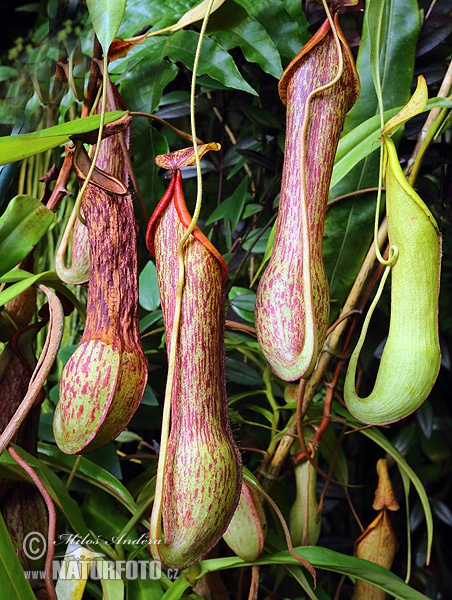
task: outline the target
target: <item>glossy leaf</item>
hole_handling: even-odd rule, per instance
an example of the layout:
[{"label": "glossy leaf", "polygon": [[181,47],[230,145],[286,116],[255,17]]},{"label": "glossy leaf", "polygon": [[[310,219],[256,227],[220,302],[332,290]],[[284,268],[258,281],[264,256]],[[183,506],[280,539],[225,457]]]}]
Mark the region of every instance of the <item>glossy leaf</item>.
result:
[{"label": "glossy leaf", "polygon": [[249,16],[243,8],[235,4],[226,2],[219,10],[210,17],[207,34],[214,39],[226,50],[230,50],[236,47],[240,47],[248,61],[256,63],[267,73],[279,78],[283,72],[279,54],[271,38],[262,25],[253,17]]},{"label": "glossy leaf", "polygon": [[158,287],[157,274],[155,264],[151,261],[149,261],[140,273],[139,280],[139,303],[146,311],[155,311],[160,305],[160,297]]},{"label": "glossy leaf", "polygon": [[[136,505],[131,495],[122,483],[107,471],[87,458],[83,456],[76,472],[76,477],[88,482],[92,485],[106,491],[113,497],[126,507],[132,514],[136,509]],[[69,473],[72,469],[76,460],[76,457],[63,454],[58,448],[49,444],[40,444],[39,449],[41,457],[54,467]]]},{"label": "glossy leaf", "polygon": [[87,5],[92,21],[94,29],[105,54],[116,36],[122,21],[124,14],[127,0],[87,0]]},{"label": "glossy leaf", "polygon": [[[97,536],[101,536],[107,540],[112,540],[116,536],[118,531],[122,531],[129,521],[129,516],[123,511],[118,511],[118,507],[117,503],[108,493],[97,488],[93,488],[83,504],[83,512],[85,520],[88,526]],[[139,538],[136,528],[131,528],[127,535],[121,541],[121,545],[124,549],[129,551],[135,548],[127,542],[129,540],[133,541]],[[147,545],[142,545],[145,550]]]},{"label": "glossy leaf", "polygon": [[46,271],[34,275],[22,269],[12,269],[0,277],[0,283],[14,283],[0,293],[0,306],[2,306],[7,302],[15,298],[21,293],[39,281],[41,283],[46,284],[55,289],[68,299],[71,304],[77,308],[83,319],[85,314],[85,308],[76,297],[61,281],[54,271]]},{"label": "glossy leaf", "polygon": [[164,593],[161,584],[159,580],[137,578],[129,580],[127,584],[127,594],[126,596],[127,600],[161,600]]},{"label": "glossy leaf", "polygon": [[132,123],[131,137],[131,141],[134,153],[134,168],[139,184],[142,195],[146,203],[146,207],[150,212],[154,209],[164,192],[164,186],[161,179],[158,175],[159,169],[155,164],[154,159],[157,155],[166,153],[169,151],[167,139],[154,128],[150,124],[149,120],[141,119],[134,119]]},{"label": "glossy leaf", "polygon": [[241,361],[228,357],[226,358],[226,370],[227,380],[245,385],[252,386],[262,384],[262,378],[257,371],[250,366]]},{"label": "glossy leaf", "polygon": [[158,310],[151,313],[148,313],[146,316],[141,319],[139,323],[140,333],[142,333],[152,325],[158,322],[162,317],[162,310]]},{"label": "glossy leaf", "polygon": [[288,59],[292,59],[299,51],[309,39],[308,25],[303,12],[297,9],[293,12],[290,5],[282,0],[235,0],[235,3],[243,7],[251,17],[254,17],[265,28],[281,55]]},{"label": "glossy leaf", "polygon": [[[331,183],[332,189],[362,160],[374,152],[379,149],[378,138],[380,134],[380,119],[379,115],[375,115],[362,123],[341,138],[339,142],[336,154]],[[436,107],[441,107],[452,108],[452,104],[449,99],[431,98],[428,102],[424,110],[426,111]],[[402,107],[400,106],[384,112],[384,118],[385,122],[390,119],[400,111]]]},{"label": "glossy leaf", "polygon": [[[15,447],[16,452],[31,466],[36,470],[47,490],[57,506],[61,510],[73,529],[81,535],[89,535],[89,531],[84,521],[80,508],[75,500],[71,498],[64,484],[61,480],[44,462],[28,453],[19,447]],[[0,473],[4,476],[9,473],[21,479],[29,481],[28,477],[7,452],[0,455]]]},{"label": "glossy leaf", "polygon": [[0,69],[0,82],[6,81],[12,78],[17,76],[17,71],[13,67],[5,66],[1,66]]},{"label": "glossy leaf", "polygon": [[[174,31],[203,19],[207,3],[205,0],[201,2],[198,0],[167,0],[164,4],[159,0],[149,0],[144,3],[140,0],[128,0],[127,5],[127,9],[121,30],[121,35],[124,37],[134,35],[138,30],[151,23],[154,31],[167,27]],[[224,0],[215,0],[213,4],[211,14],[214,13]]]},{"label": "glossy leaf", "polygon": [[54,220],[54,213],[48,209],[38,200],[30,196],[21,195],[12,199],[8,205],[5,212],[0,218],[0,276],[13,268],[30,253],[46,232]]},{"label": "glossy leaf", "polygon": [[[98,129],[100,121],[100,115],[93,115],[82,119],[78,119],[35,132],[13,136],[0,137],[0,164],[10,163],[45,151],[66,143],[70,141],[71,136],[95,131]],[[125,111],[116,111],[105,114],[104,124],[108,124],[114,122],[127,114]]]},{"label": "glossy leaf", "polygon": [[11,540],[3,519],[0,512],[0,577],[2,584],[2,595],[9,600],[35,600],[35,596],[28,581],[24,576],[23,569]]},{"label": "glossy leaf", "polygon": [[146,47],[137,47],[137,52],[132,54],[132,63],[125,61],[126,67],[121,78],[121,94],[128,107],[133,111],[153,112],[159,104],[165,87],[177,76],[178,72],[177,66],[165,59],[167,55],[166,46],[168,38],[161,36],[146,41]]},{"label": "glossy leaf", "polygon": [[[366,560],[346,555],[326,548],[306,546],[295,548],[296,553],[307,560],[316,568],[321,569],[359,578],[380,588],[402,600],[427,600],[426,596],[409,586],[401,579],[386,569]],[[200,572],[199,576],[211,570],[237,568],[253,565],[286,565],[299,566],[299,562],[287,551],[283,551],[274,554],[262,556],[252,563],[247,563],[236,557],[205,560],[200,561]]]},{"label": "glossy leaf", "polygon": [[[230,54],[225,51],[219,44],[209,37],[205,37],[203,43],[198,70],[198,75],[206,74],[219,82],[229,88],[240,90],[256,95],[256,91],[247,83],[240,73]],[[168,38],[165,50],[167,54],[172,61],[182,61],[189,69],[193,69],[193,62],[199,37],[197,32],[189,30],[183,30],[175,33]]]},{"label": "glossy leaf", "polygon": [[[125,586],[124,581],[120,578],[115,579],[107,577],[100,577],[102,587],[103,595],[103,600],[124,600]],[[99,574],[108,573],[108,565],[105,567],[100,567]]]},{"label": "glossy leaf", "polygon": [[235,286],[233,286],[229,293],[229,298],[231,302],[232,309],[242,318],[246,321],[254,324],[254,319],[255,293],[248,289]]},{"label": "glossy leaf", "polygon": [[[27,273],[15,268],[14,271],[10,271],[1,278],[2,282],[8,282],[8,280],[16,281],[17,282],[0,292],[0,306],[2,306],[11,300],[15,298],[21,293],[39,281],[45,280],[47,277],[51,278],[54,273],[49,271],[30,276],[29,273],[18,281],[15,277],[17,277],[16,272],[20,271],[23,273]],[[11,273],[11,279],[8,277]]]}]

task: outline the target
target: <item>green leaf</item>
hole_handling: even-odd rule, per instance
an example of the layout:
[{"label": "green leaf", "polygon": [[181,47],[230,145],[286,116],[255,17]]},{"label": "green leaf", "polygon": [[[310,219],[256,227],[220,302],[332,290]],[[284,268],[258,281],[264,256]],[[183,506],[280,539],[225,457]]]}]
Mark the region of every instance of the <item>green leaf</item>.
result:
[{"label": "green leaf", "polygon": [[224,200],[210,215],[206,222],[206,225],[211,224],[221,219],[229,220],[231,224],[231,232],[235,231],[243,211],[246,201],[250,198],[250,194],[247,192],[248,178],[244,178],[240,183],[231,196]]},{"label": "green leaf", "polygon": [[139,303],[145,310],[152,311],[156,310],[160,305],[160,298],[158,286],[157,273],[155,265],[152,261],[149,261],[140,273],[139,280]]},{"label": "green leaf", "polygon": [[162,317],[162,312],[161,310],[157,310],[153,312],[148,314],[140,320],[139,325],[140,333],[142,333],[147,329],[153,324],[159,321]]},{"label": "green leaf", "polygon": [[[338,144],[331,182],[331,188],[334,188],[357,164],[375,151],[380,148],[378,139],[381,131],[379,115],[375,115],[362,123],[342,137]],[[432,98],[428,101],[425,111],[430,110],[436,107],[445,107],[452,108],[452,104],[448,99]],[[400,106],[384,111],[384,121],[386,122],[401,110],[404,106]]]},{"label": "green leaf", "polygon": [[249,16],[243,8],[235,4],[227,2],[210,16],[207,33],[211,37],[223,48],[228,51],[239,46],[247,60],[258,64],[267,73],[279,79],[282,73],[282,68],[279,54],[271,38],[262,25],[253,17]]},{"label": "green leaf", "polygon": [[[0,306],[2,306],[19,295],[40,280],[44,278],[52,273],[52,271],[45,271],[44,273],[40,273],[19,281],[13,285],[0,292]],[[7,277],[11,272],[11,270],[0,278],[4,282]],[[14,269],[14,274],[17,270],[19,269]]]},{"label": "green leaf", "polygon": [[[118,507],[115,501],[104,492],[98,489],[94,488],[86,496],[83,505],[83,515],[88,526],[95,534],[111,542],[128,523],[129,519],[126,515],[118,511]],[[129,542],[140,538],[136,531],[133,527],[120,542],[122,547],[128,551],[134,548]]]},{"label": "green leaf", "polygon": [[28,581],[24,575],[23,569],[11,540],[3,519],[0,512],[0,576],[2,593],[2,597],[12,600],[35,600],[35,596]]},{"label": "green leaf", "polygon": [[[48,467],[40,459],[33,456],[21,448],[13,445],[17,453],[31,466],[36,470],[47,490],[56,504],[60,509],[74,530],[82,536],[90,535],[77,502],[71,498],[61,479]],[[6,451],[0,457],[0,472],[2,476],[10,474],[20,479],[31,481],[23,470]]]},{"label": "green leaf", "polygon": [[146,0],[146,3],[141,0],[128,0],[126,12],[121,27],[121,37],[129,37],[133,35],[142,28],[151,24],[154,31],[174,24],[191,8],[198,4],[201,0],[165,0],[164,4],[161,0]]},{"label": "green leaf", "polygon": [[0,219],[0,276],[12,269],[30,253],[46,232],[54,220],[54,213],[48,209],[38,200],[30,196],[21,195],[12,199]]},{"label": "green leaf", "polygon": [[86,316],[86,312],[84,307],[78,299],[61,281],[54,271],[47,271],[34,275],[22,269],[12,269],[0,277],[0,283],[16,283],[0,293],[0,306],[16,297],[30,286],[38,282],[49,285],[66,297],[80,313],[83,320]]},{"label": "green leaf", "polygon": [[[31,276],[26,271],[22,271],[18,269],[15,269],[3,275],[0,279],[2,282],[17,281],[17,283],[15,283],[1,292],[0,293],[0,306],[2,306],[39,281],[45,280],[53,275],[57,276],[54,272],[48,271]],[[26,273],[26,277],[18,281],[14,278],[20,273]]]},{"label": "green leaf", "polygon": [[[378,114],[359,125],[347,134],[343,136],[339,142],[336,154],[331,183],[333,189],[352,169],[356,165],[370,154],[379,149],[380,145],[378,138],[380,134],[380,118]],[[384,112],[385,121],[398,113],[399,107]]]},{"label": "green leaf", "polygon": [[127,0],[87,0],[87,4],[93,25],[95,31],[104,53],[107,53],[110,45],[116,36],[122,21],[124,14]]},{"label": "green leaf", "polygon": [[250,16],[258,20],[267,32],[281,55],[290,60],[296,55],[310,38],[308,30],[309,25],[304,16],[304,13],[297,7],[293,14],[291,14],[291,9],[288,3],[283,0],[233,0],[238,4],[244,8]]},{"label": "green leaf", "polygon": [[[427,600],[426,596],[409,586],[405,582],[388,570],[372,562],[352,556],[348,556],[329,549],[320,547],[305,546],[294,548],[295,552],[307,560],[316,568],[334,572],[351,577],[355,577],[372,584],[401,600]],[[216,571],[221,569],[240,568],[244,566],[259,565],[286,565],[299,566],[300,564],[287,550],[273,554],[261,556],[252,563],[248,563],[237,557],[203,560],[199,562],[200,570],[199,577],[208,572]]]},{"label": "green leaf", "polygon": [[255,412],[261,415],[262,415],[271,425],[273,421],[273,415],[272,411],[255,404],[242,403],[240,406],[241,411],[250,411]]},{"label": "green leaf", "polygon": [[154,392],[152,388],[149,384],[147,384],[141,401],[142,404],[150,406],[158,406],[159,404]]},{"label": "green leaf", "polygon": [[269,235],[267,239],[267,243],[265,249],[264,256],[260,265],[253,279],[252,286],[256,282],[259,276],[266,264],[269,260],[271,256],[273,248],[277,223],[276,219],[272,227]]},{"label": "green leaf", "polygon": [[254,324],[254,307],[256,294],[252,291],[250,289],[233,286],[229,293],[229,297],[233,310],[242,318],[246,321]]},{"label": "green leaf", "polygon": [[[125,591],[124,586],[124,581],[120,578],[116,579],[110,578],[101,578],[101,582],[103,593],[103,600],[123,600]],[[106,568],[101,569],[100,573],[109,573],[107,564]]]},{"label": "green leaf", "polygon": [[[417,0],[386,0],[386,10],[383,17],[385,22],[380,59],[380,72],[383,96],[385,100],[385,110],[405,105],[411,96],[411,88],[414,66],[414,54],[420,27],[420,18]],[[377,100],[370,67],[370,33],[365,22],[363,29],[363,35],[357,59],[357,67],[361,84],[361,90],[359,99],[347,115],[344,126],[344,133],[348,132],[367,119],[378,114]],[[376,27],[375,22],[371,27]]]},{"label": "green leaf", "polygon": [[380,73],[380,58],[383,45],[384,26],[385,0],[368,0],[366,8],[365,16],[367,27],[369,34],[369,56],[370,70],[378,102],[380,104],[381,112],[383,111],[383,102]]},{"label": "green leaf", "polygon": [[[114,498],[115,498],[132,513],[136,510],[136,505],[131,495],[121,482],[115,477],[103,468],[95,464],[85,457],[82,457],[76,472],[76,477],[88,482],[92,485],[108,492]],[[63,454],[59,449],[54,446],[42,443],[38,445],[41,458],[57,469],[67,472],[71,472],[77,457]]]},{"label": "green leaf", "polygon": [[164,593],[159,580],[137,578],[135,579],[128,580],[127,585],[126,594],[127,600],[161,600]]},{"label": "green leaf", "polygon": [[[45,151],[66,143],[70,141],[70,137],[77,134],[82,134],[98,130],[100,119],[100,115],[93,115],[82,119],[78,119],[52,127],[34,132],[15,136],[8,136],[0,137],[0,164],[4,164],[16,161]],[[117,120],[126,115],[127,111],[116,111],[106,113],[104,123],[108,124]]]},{"label": "green leaf", "polygon": [[266,250],[271,233],[268,229],[262,233],[262,228],[256,228],[248,235],[242,245],[242,248],[247,251],[251,250],[253,254],[264,253]]},{"label": "green leaf", "polygon": [[251,216],[259,213],[263,211],[263,206],[259,204],[252,203],[245,205],[245,209],[243,212],[242,217],[244,220]]},{"label": "green leaf", "polygon": [[17,76],[17,71],[13,67],[7,66],[0,66],[0,82],[6,81],[12,78]]},{"label": "green leaf", "polygon": [[[247,83],[240,73],[231,55],[212,39],[205,37],[203,42],[198,71],[199,75],[206,74],[229,88],[245,91],[253,95],[257,95],[256,91]],[[169,58],[173,61],[181,61],[192,71],[199,34],[191,30],[181,30],[169,36],[166,46],[166,52]]]},{"label": "green leaf", "polygon": [[151,126],[149,120],[141,118],[134,118],[132,124],[132,137],[131,144],[133,149],[134,161],[134,170],[139,183],[140,190],[146,204],[149,214],[151,214],[165,191],[164,185],[161,179],[158,175],[159,169],[155,164],[155,156],[169,152],[168,142],[164,136]]},{"label": "green leaf", "polygon": [[233,382],[251,386],[256,385],[262,385],[262,377],[258,372],[248,365],[241,361],[227,357],[226,360],[226,379]]},{"label": "green leaf", "polygon": [[148,39],[144,48],[137,47],[137,53],[129,52],[133,60],[125,61],[122,67],[124,71],[119,80],[121,94],[126,104],[130,110],[146,112],[151,112],[155,111],[161,100],[164,89],[178,74],[178,67],[165,59],[167,55],[166,48],[168,37],[162,36]]}]

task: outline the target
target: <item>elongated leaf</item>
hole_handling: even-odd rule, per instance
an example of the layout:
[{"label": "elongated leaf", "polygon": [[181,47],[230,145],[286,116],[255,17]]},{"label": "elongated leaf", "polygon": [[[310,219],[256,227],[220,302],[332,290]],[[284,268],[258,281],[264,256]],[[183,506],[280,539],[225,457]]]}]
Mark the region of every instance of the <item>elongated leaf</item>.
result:
[{"label": "elongated leaf", "polygon": [[106,53],[111,43],[116,36],[122,21],[124,14],[127,0],[87,0],[88,9],[92,20],[93,26],[104,53]]},{"label": "elongated leaf", "polygon": [[34,275],[21,269],[12,269],[0,277],[0,283],[16,283],[0,293],[0,306],[13,299],[29,287],[38,282],[49,285],[66,297],[79,312],[82,318],[85,319],[86,309],[79,300],[61,281],[54,271],[47,271]]},{"label": "elongated leaf", "polygon": [[[56,126],[30,133],[13,136],[0,137],[0,164],[4,164],[16,161],[45,151],[56,147],[69,141],[71,136],[78,134],[82,134],[94,131],[98,129],[100,121],[100,115],[93,115],[88,117],[61,124]],[[105,124],[108,124],[119,119],[127,114],[125,111],[113,111],[105,114]]]},{"label": "elongated leaf", "polygon": [[[427,597],[413,589],[390,571],[372,562],[343,554],[326,548],[306,546],[295,548],[296,553],[310,562],[314,567],[358,578],[374,585],[399,599],[406,600],[427,600]],[[299,562],[287,551],[262,556],[252,563],[248,563],[236,557],[205,560],[199,562],[201,570],[199,576],[214,570],[236,568],[253,565],[286,565],[299,566]]]},{"label": "elongated leaf", "polygon": [[248,61],[257,63],[266,72],[278,78],[282,75],[282,67],[279,54],[271,38],[262,25],[254,18],[248,15],[243,8],[232,3],[225,3],[210,19],[207,33],[226,50],[230,50],[236,47],[240,47]]},{"label": "elongated leaf", "polygon": [[211,214],[206,221],[206,225],[212,224],[219,219],[230,220],[231,224],[231,232],[234,232],[240,219],[244,207],[246,202],[250,197],[249,193],[247,191],[248,180],[245,177],[240,183],[231,196],[225,199]]},{"label": "elongated leaf", "polygon": [[30,585],[24,575],[23,569],[11,540],[3,519],[0,512],[0,570],[1,592],[3,598],[10,600],[35,600],[35,596]]},{"label": "elongated leaf", "polygon": [[[136,509],[136,505],[131,495],[125,487],[116,478],[103,468],[95,464],[87,458],[82,457],[76,473],[77,477],[107,492],[115,498],[129,510],[133,513]],[[39,450],[41,457],[51,465],[59,469],[67,472],[71,471],[77,457],[73,456],[65,455],[54,446],[47,444],[39,444]]]},{"label": "elongated leaf", "polygon": [[126,68],[122,65],[124,72],[120,79],[120,90],[123,98],[128,107],[132,110],[146,112],[153,112],[159,105],[165,87],[177,76],[178,70],[176,66],[164,58],[167,56],[166,47],[168,36],[148,39],[144,48],[137,47],[137,52],[132,54],[131,61],[125,61]]},{"label": "elongated leaf", "polygon": [[138,578],[129,580],[127,584],[127,600],[160,600],[163,596],[163,590],[159,580],[145,579]]},{"label": "elongated leaf", "polygon": [[124,583],[122,578],[114,579],[109,576],[109,565],[104,561],[100,561],[106,564],[104,565],[98,565],[98,569],[99,575],[101,579],[101,583],[103,592],[103,600],[123,600],[125,592]]},{"label": "elongated leaf", "polygon": [[[159,0],[148,0],[144,2],[141,0],[128,0],[127,7],[120,33],[122,37],[130,37],[147,25],[152,24],[153,28],[152,31],[157,31],[163,28],[168,28],[169,31],[176,31],[191,24],[199,21],[203,19],[208,2],[207,0],[200,2],[196,0],[166,0],[164,3]],[[215,0],[213,4],[211,14],[212,14],[220,7],[224,0]]]},{"label": "elongated leaf", "polygon": [[[419,8],[416,0],[386,0],[386,9],[383,17],[385,21],[380,59],[380,72],[383,96],[385,100],[384,110],[405,105],[411,95],[411,87],[414,64],[414,53],[420,26]],[[377,100],[370,67],[370,33],[365,22],[363,29],[363,35],[357,59],[357,67],[361,83],[361,93],[357,102],[347,115],[344,126],[344,133],[347,133],[364,121],[378,113]]]},{"label": "elongated leaf", "polygon": [[385,4],[386,0],[368,0],[366,8],[365,16],[367,24],[367,29],[369,33],[369,59],[370,69],[377,99],[379,103],[383,104],[380,73],[380,56],[383,45],[384,24]]},{"label": "elongated leaf", "polygon": [[[211,38],[204,38],[198,71],[199,75],[207,75],[229,88],[241,90],[257,96],[255,90],[247,83],[240,73],[231,56],[218,44]],[[169,37],[166,47],[167,54],[171,60],[183,62],[189,69],[193,68],[194,58],[199,37],[198,32],[182,30],[175,33]]]},{"label": "elongated leaf", "polygon": [[242,318],[246,321],[254,324],[254,310],[256,294],[249,289],[233,286],[229,293],[229,297],[233,310]]},{"label": "elongated leaf", "polygon": [[[31,466],[36,470],[47,490],[56,504],[61,510],[73,529],[82,536],[90,535],[77,502],[71,498],[61,479],[48,467],[39,459],[33,456],[22,449],[14,445],[16,452]],[[8,453],[4,452],[0,457],[0,472],[3,477],[9,473],[20,479],[30,480],[23,470]]]},{"label": "elongated leaf", "polygon": [[0,276],[13,268],[30,253],[46,232],[54,220],[54,213],[48,209],[36,199],[30,196],[17,196],[11,200],[0,220]]},{"label": "elongated leaf", "polygon": [[238,360],[227,357],[226,362],[226,377],[228,381],[232,381],[236,383],[240,383],[244,385],[258,385],[262,384],[262,378],[258,372],[247,364]]},{"label": "elongated leaf", "polygon": [[[356,165],[370,154],[379,149],[378,138],[380,134],[380,118],[378,114],[359,125],[340,140],[337,150],[331,183],[331,187],[334,188],[351,170]],[[384,112],[385,120],[397,114],[399,107]]]},{"label": "elongated leaf", "polygon": [[[372,153],[379,149],[378,139],[380,135],[380,118],[378,114],[365,121],[343,136],[339,143],[336,154],[331,183],[331,188],[333,188],[362,160]],[[433,108],[440,107],[452,108],[452,102],[445,98],[431,98],[428,102],[424,112]],[[384,119],[385,123],[401,110],[404,107],[400,106],[384,112]]]},{"label": "elongated leaf", "polygon": [[[11,279],[18,282],[12,285],[1,292],[0,293],[0,306],[2,306],[11,300],[15,298],[24,291],[36,283],[45,279],[50,276],[55,275],[53,272],[49,271],[30,276],[27,272],[27,277],[18,281],[17,279]],[[4,282],[8,282],[8,277],[11,273],[14,278],[14,276],[18,270],[14,269],[14,273],[10,271],[0,278]]]},{"label": "elongated leaf", "polygon": [[156,155],[169,153],[168,143],[165,137],[155,129],[144,119],[134,119],[132,123],[132,146],[134,150],[134,167],[142,195],[145,201],[150,215],[163,194],[165,189],[161,180],[158,176],[159,169],[155,164],[154,159]]},{"label": "elongated leaf", "polygon": [[270,36],[281,55],[290,60],[295,56],[309,39],[308,24],[303,13],[297,6],[292,15],[290,5],[282,0],[233,0],[246,10],[249,16],[254,18],[260,22]]},{"label": "elongated leaf", "polygon": [[0,81],[2,82],[17,76],[17,71],[13,67],[7,66],[0,66]]},{"label": "elongated leaf", "polygon": [[149,261],[140,273],[139,280],[139,303],[146,311],[153,311],[160,306],[160,297],[158,288],[157,275],[155,264],[151,261]]}]

